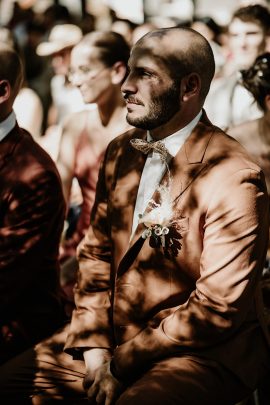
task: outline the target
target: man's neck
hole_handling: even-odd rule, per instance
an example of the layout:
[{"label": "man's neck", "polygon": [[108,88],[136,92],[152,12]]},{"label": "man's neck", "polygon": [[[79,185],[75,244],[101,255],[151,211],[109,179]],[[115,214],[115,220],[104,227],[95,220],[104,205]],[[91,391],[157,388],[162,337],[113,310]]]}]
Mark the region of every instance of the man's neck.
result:
[{"label": "man's neck", "polygon": [[200,109],[198,109],[198,111],[187,114],[185,115],[181,110],[180,114],[176,114],[170,121],[163,125],[159,127],[152,130],[148,130],[151,136],[154,140],[161,140],[179,131],[185,127],[197,116],[200,111]]}]

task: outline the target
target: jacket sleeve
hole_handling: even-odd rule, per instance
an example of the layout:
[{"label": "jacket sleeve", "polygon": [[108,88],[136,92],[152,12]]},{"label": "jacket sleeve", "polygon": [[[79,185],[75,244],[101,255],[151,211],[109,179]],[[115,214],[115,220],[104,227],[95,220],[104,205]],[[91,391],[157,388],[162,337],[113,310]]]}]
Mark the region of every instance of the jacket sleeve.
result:
[{"label": "jacket sleeve", "polygon": [[13,302],[17,301],[19,296],[32,286],[35,279],[40,276],[39,268],[43,266],[45,261],[54,266],[57,260],[60,238],[63,227],[65,206],[60,180],[56,174],[49,170],[36,170],[33,176],[29,167],[27,181],[15,181],[10,193],[2,203],[1,210],[3,214],[0,226],[0,311],[4,313],[11,304]]},{"label": "jacket sleeve", "polygon": [[106,173],[106,162],[108,155],[107,152],[104,161],[101,166],[97,185],[95,202],[92,210],[91,219],[91,224],[82,242],[79,244],[77,252],[79,261],[79,268],[74,293],[76,308],[73,313],[68,336],[64,350],[75,358],[82,358],[82,353],[84,349],[96,347],[110,349],[112,346],[112,325],[110,321],[111,295],[111,246],[108,213],[108,173]]},{"label": "jacket sleeve", "polygon": [[259,172],[249,169],[243,169],[226,178],[216,186],[211,195],[205,215],[202,240],[202,253],[200,263],[200,276],[196,284],[196,288],[185,303],[178,307],[155,328],[150,326],[146,327],[132,339],[117,347],[114,353],[114,366],[116,375],[122,379],[138,370],[142,370],[144,366],[160,358],[180,352],[187,352],[204,349],[220,343],[233,336],[243,325],[249,312],[254,304],[255,291],[264,265],[268,236],[268,198],[263,175]]}]

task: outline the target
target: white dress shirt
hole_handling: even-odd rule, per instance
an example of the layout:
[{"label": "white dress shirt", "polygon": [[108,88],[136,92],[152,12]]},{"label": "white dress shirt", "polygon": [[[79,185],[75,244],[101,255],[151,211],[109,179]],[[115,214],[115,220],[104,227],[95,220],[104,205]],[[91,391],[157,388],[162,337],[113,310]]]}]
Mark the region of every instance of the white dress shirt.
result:
[{"label": "white dress shirt", "polygon": [[[159,153],[153,151],[148,154],[141,177],[134,211],[131,238],[132,238],[138,225],[139,219],[139,214],[143,214],[146,208],[166,170],[166,163],[162,162]],[[172,157],[175,157],[177,153],[200,119],[202,112],[201,110],[198,115],[186,126],[175,133],[163,139],[162,141]],[[151,141],[153,140],[149,132],[147,132],[147,141]]]},{"label": "white dress shirt", "polygon": [[0,124],[0,142],[4,139],[7,134],[15,127],[16,123],[16,117],[14,112],[12,111],[8,117],[3,121]]}]

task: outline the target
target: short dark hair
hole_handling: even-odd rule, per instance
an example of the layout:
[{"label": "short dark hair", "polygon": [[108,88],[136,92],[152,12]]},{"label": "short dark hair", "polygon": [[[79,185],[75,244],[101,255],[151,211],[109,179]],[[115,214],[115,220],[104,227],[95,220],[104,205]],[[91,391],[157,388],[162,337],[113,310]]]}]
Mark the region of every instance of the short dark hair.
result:
[{"label": "short dark hair", "polygon": [[265,112],[265,98],[270,92],[270,53],[266,52],[258,56],[255,61],[253,65],[248,69],[241,71],[242,79],[242,83],[245,88],[252,94],[258,105]]},{"label": "short dark hair", "polygon": [[182,77],[191,73],[197,73],[201,79],[201,97],[203,100],[207,96],[215,71],[215,63],[212,49],[209,43],[205,37],[193,29],[184,27],[172,27],[168,28],[165,28],[151,32],[145,35],[152,36],[161,37],[170,31],[177,30],[190,34],[193,38],[188,48],[184,50],[179,49],[179,52],[175,48],[173,53],[166,53],[163,57],[161,54],[160,59],[162,59],[165,66],[169,69],[171,76],[176,83],[181,81]]},{"label": "short dark hair", "polygon": [[116,62],[120,61],[127,65],[130,53],[130,48],[128,44],[121,34],[111,31],[95,31],[85,35],[78,45],[82,44],[99,48],[100,54],[100,58],[106,66],[113,66]]},{"label": "short dark hair", "polygon": [[19,88],[22,82],[23,76],[23,65],[20,57],[18,53],[14,49],[9,46],[5,44],[1,43],[0,46],[0,80],[7,80],[10,84],[10,85],[16,92]]},{"label": "short dark hair", "polygon": [[231,20],[232,21],[236,18],[237,18],[244,22],[251,22],[255,23],[260,26],[261,26],[265,33],[268,33],[270,29],[270,13],[268,9],[268,8],[258,4],[253,4],[255,5],[251,5],[237,9],[233,14]]}]

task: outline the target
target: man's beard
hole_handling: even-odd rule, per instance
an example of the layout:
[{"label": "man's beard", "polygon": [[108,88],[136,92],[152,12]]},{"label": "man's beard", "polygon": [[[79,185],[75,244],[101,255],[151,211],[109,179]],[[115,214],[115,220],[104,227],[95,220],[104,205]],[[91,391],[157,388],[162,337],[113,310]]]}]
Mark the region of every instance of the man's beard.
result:
[{"label": "man's beard", "polygon": [[180,86],[173,85],[167,90],[162,94],[152,99],[149,105],[149,114],[139,117],[132,118],[127,113],[127,122],[135,127],[148,130],[152,130],[165,124],[179,111],[180,107],[179,103],[180,99]]}]

